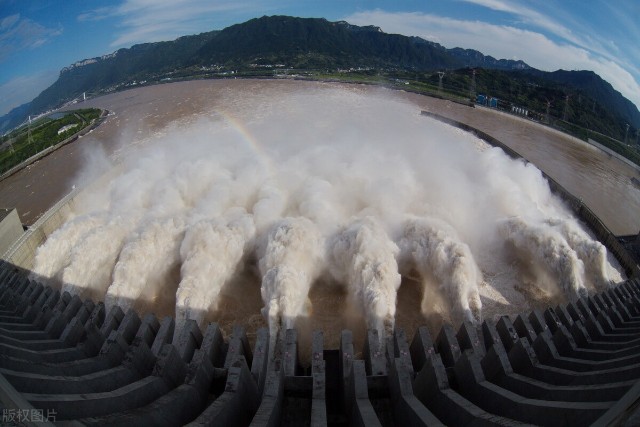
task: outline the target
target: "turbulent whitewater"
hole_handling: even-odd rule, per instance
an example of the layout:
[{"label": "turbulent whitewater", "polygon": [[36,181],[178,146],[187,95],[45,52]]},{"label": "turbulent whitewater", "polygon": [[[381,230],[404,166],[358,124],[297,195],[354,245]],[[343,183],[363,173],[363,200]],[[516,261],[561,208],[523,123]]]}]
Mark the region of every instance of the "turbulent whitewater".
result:
[{"label": "turbulent whitewater", "polygon": [[257,91],[250,96],[239,96],[232,91],[219,92],[218,107],[166,125],[151,138],[138,142],[124,131],[117,175],[77,202],[75,214],[38,249],[34,274],[73,293],[99,295],[108,305],[173,304],[178,323],[192,318],[201,324],[225,308],[224,293],[241,272],[252,271],[262,300],[262,313],[272,332],[292,327],[315,311],[310,295],[319,282],[344,292],[352,310],[383,335],[393,329],[397,311],[397,295],[406,277],[418,282],[424,291],[422,300],[414,301],[425,316],[431,314],[433,298],[441,299],[439,314],[450,320],[477,322],[501,304],[522,304],[533,295],[559,296],[571,299],[608,286],[619,274],[609,262],[604,246],[594,241],[558,198],[554,197],[540,171],[532,165],[511,159],[468,134],[421,115],[419,109],[384,90],[366,93],[357,87],[317,86],[291,92]]}]

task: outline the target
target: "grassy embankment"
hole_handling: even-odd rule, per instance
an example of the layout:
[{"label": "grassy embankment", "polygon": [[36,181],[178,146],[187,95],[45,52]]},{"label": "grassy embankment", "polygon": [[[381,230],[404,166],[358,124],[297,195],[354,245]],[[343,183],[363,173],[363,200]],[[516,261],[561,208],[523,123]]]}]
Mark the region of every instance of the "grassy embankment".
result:
[{"label": "grassy embankment", "polygon": [[[1,138],[0,153],[0,174],[5,172],[24,161],[42,151],[61,142],[94,123],[99,117],[102,112],[98,109],[81,109],[72,111],[59,118],[42,118],[31,123],[31,138],[29,138],[29,124],[23,125]],[[77,125],[59,134],[59,130],[68,125]]]}]

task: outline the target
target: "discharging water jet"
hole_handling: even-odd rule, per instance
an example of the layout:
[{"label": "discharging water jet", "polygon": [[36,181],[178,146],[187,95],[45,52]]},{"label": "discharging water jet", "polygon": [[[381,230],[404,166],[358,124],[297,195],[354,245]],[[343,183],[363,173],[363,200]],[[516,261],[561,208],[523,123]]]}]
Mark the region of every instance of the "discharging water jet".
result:
[{"label": "discharging water jet", "polygon": [[252,217],[243,210],[239,209],[232,209],[221,219],[203,220],[198,222],[188,229],[180,248],[180,254],[182,262],[181,273],[181,280],[176,295],[176,323],[180,324],[189,318],[202,324],[204,315],[210,310],[216,310],[219,295],[222,288],[233,275],[246,253],[251,247],[255,232],[255,227]]},{"label": "discharging water jet", "polygon": [[289,217],[277,222],[272,228],[268,234],[265,252],[259,262],[260,270],[262,274],[261,294],[264,305],[262,312],[264,317],[268,319],[270,334],[273,342],[279,330],[292,329],[295,325],[295,319],[299,316],[309,314],[311,308],[308,296],[312,284],[321,272],[323,256],[323,243],[320,233],[312,222],[305,218],[293,218]]},{"label": "discharging water jet", "polygon": [[352,223],[336,235],[330,245],[330,256],[331,270],[337,280],[342,283],[346,283],[351,298],[355,306],[361,309],[369,328],[376,329],[381,337],[390,336],[395,325],[396,299],[401,280],[396,259],[399,250],[396,244],[390,240],[383,228],[371,217],[366,217]]},{"label": "discharging water jet", "polygon": [[469,246],[460,241],[455,230],[443,221],[423,218],[415,218],[407,221],[405,225],[402,239],[400,243],[403,258],[417,269],[423,279],[433,276],[448,299],[453,318],[467,320],[475,323],[481,320],[481,304],[478,287],[481,280],[481,273],[471,253]]},{"label": "discharging water jet", "polygon": [[572,300],[589,295],[584,285],[584,265],[574,250],[560,233],[544,223],[540,224],[532,224],[525,222],[521,217],[505,219],[500,228],[506,242],[511,243],[522,255],[525,262],[533,262],[538,269],[547,271],[551,277],[557,280],[560,289],[566,297]]}]

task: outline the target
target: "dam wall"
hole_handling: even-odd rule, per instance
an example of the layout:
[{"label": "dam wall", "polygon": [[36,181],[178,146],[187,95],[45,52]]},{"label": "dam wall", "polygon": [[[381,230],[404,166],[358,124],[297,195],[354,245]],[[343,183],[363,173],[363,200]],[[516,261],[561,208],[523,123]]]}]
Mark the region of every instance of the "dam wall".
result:
[{"label": "dam wall", "polygon": [[48,211],[23,233],[19,239],[11,245],[2,257],[2,259],[14,265],[22,268],[28,270],[32,269],[37,249],[41,244],[45,242],[49,235],[63,225],[73,212],[75,203],[75,198],[78,194],[78,190],[73,190],[54,205]]},{"label": "dam wall", "polygon": [[339,348],[325,348],[322,331],[313,331],[310,360],[300,360],[297,330],[281,331],[273,340],[266,327],[258,330],[256,344],[251,348],[242,326],[236,326],[231,334],[224,337],[217,323],[209,323],[203,332],[192,319],[177,330],[173,317],[156,318],[152,313],[141,318],[132,310],[125,312],[117,305],[106,311],[104,304],[64,293],[30,280],[21,270],[5,262],[0,267],[0,399],[3,406],[3,423],[18,420],[84,426],[154,425],[159,426],[350,426],[518,425],[522,423],[555,426],[592,425],[634,425],[640,415],[636,403],[640,397],[640,280],[632,279],[590,297],[481,324],[464,323],[456,330],[447,323],[434,336],[423,326],[410,338],[399,327],[389,336],[381,338],[375,330],[368,331],[363,352],[355,353],[351,330],[342,330]]},{"label": "dam wall", "polygon": [[83,188],[75,186],[71,191],[54,205],[41,217],[23,233],[21,237],[11,245],[1,259],[15,266],[28,270],[33,269],[36,252],[39,246],[46,241],[49,236],[64,224],[71,216],[75,214],[77,201],[81,198],[83,194],[90,194],[93,190],[101,187],[105,185],[121,171],[121,165],[116,165],[112,169],[101,176]]}]

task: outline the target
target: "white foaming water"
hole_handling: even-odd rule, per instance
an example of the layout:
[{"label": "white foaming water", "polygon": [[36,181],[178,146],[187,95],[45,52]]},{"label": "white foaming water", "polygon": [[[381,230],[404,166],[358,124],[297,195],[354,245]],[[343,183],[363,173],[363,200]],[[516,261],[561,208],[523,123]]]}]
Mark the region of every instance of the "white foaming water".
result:
[{"label": "white foaming water", "polygon": [[392,332],[395,324],[396,298],[401,279],[396,259],[399,252],[398,246],[391,241],[383,229],[373,217],[368,216],[352,223],[343,231],[338,233],[330,244],[330,262],[332,266],[332,272],[338,282],[347,283],[349,293],[355,305],[361,309],[366,319],[368,327],[378,330],[381,339]]},{"label": "white foaming water", "polygon": [[219,295],[224,285],[233,275],[246,252],[252,247],[255,231],[255,226],[252,218],[243,208],[235,208],[225,214],[223,218],[199,221],[189,228],[181,245],[180,252],[182,261],[181,274],[182,278],[176,296],[176,321],[178,326],[188,319],[192,319],[201,322],[208,309],[216,309]]},{"label": "white foaming water", "polygon": [[70,219],[60,228],[53,233],[45,244],[39,247],[36,252],[33,271],[30,276],[32,280],[48,279],[53,282],[62,280],[62,270],[71,263],[73,249],[83,238],[87,234],[103,223],[105,219],[105,215],[84,215]]},{"label": "white foaming water", "polygon": [[112,271],[122,249],[124,242],[135,226],[135,220],[128,217],[119,217],[111,219],[108,224],[101,224],[86,234],[72,247],[69,264],[64,270],[62,275],[63,291],[74,292],[78,283],[83,288],[96,292],[100,295],[104,295],[112,281]]},{"label": "white foaming water", "polygon": [[591,280],[595,288],[599,291],[605,290],[611,286],[611,281],[609,277],[606,247],[601,243],[590,238],[588,234],[582,229],[578,225],[575,221],[570,221],[558,219],[550,219],[548,224],[558,229],[569,245],[575,250],[578,257],[584,263],[587,273],[586,278]]},{"label": "white foaming water", "polygon": [[552,278],[557,280],[561,289],[567,297],[574,299],[587,295],[583,280],[584,272],[584,265],[575,252],[559,232],[545,224],[531,224],[523,221],[520,217],[506,219],[501,226],[501,230],[506,241],[512,243],[525,259],[530,259],[535,263],[535,267],[548,273]]},{"label": "white foaming water", "polygon": [[114,305],[120,305],[124,311],[132,307],[135,302],[141,298],[152,303],[168,284],[167,279],[171,271],[179,266],[179,250],[185,227],[182,219],[169,218],[150,223],[140,230],[134,233],[130,241],[124,245],[113,271],[113,283],[109,287],[105,297],[105,305],[108,311]]},{"label": "white foaming water", "polygon": [[273,345],[279,328],[289,329],[294,327],[294,322],[298,316],[307,315],[311,307],[308,295],[313,282],[321,272],[321,264],[323,260],[323,244],[321,236],[316,226],[306,218],[285,218],[274,225],[268,234],[266,247],[263,255],[259,262],[260,270],[262,274],[261,296],[264,303],[263,315],[268,319],[270,334]]},{"label": "white foaming water", "polygon": [[481,319],[481,303],[478,289],[481,278],[481,273],[471,253],[469,246],[459,240],[456,231],[442,220],[420,218],[407,221],[400,246],[402,252],[401,259],[419,272],[423,280],[431,276],[438,282],[449,300],[452,318],[475,322]]},{"label": "white foaming water", "polygon": [[403,268],[418,270],[427,288],[434,281],[455,317],[478,321],[484,309],[496,304],[481,288],[488,286],[504,296],[516,292],[515,283],[494,279],[514,265],[510,247],[516,247],[523,265],[534,265],[538,275],[532,286],[551,286],[571,299],[586,292],[585,283],[601,288],[621,277],[607,262],[604,247],[589,237],[558,198],[553,196],[540,171],[531,165],[509,159],[501,150],[487,147],[472,136],[420,115],[420,110],[385,91],[375,95],[358,89],[323,86],[285,93],[266,85],[241,95],[228,90],[217,93],[211,112],[182,124],[172,123],[160,135],[124,155],[123,173],[90,198],[94,204],[84,206],[37,251],[35,274],[66,282],[71,293],[86,289],[105,294],[108,305],[116,303],[129,307],[137,301],[175,301],[178,324],[189,318],[201,322],[218,307],[222,292],[238,271],[257,262],[262,280],[263,313],[273,331],[294,326],[296,319],[309,313],[309,293],[315,279],[336,278],[371,327],[385,334],[394,326],[397,294]]}]

